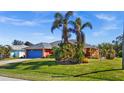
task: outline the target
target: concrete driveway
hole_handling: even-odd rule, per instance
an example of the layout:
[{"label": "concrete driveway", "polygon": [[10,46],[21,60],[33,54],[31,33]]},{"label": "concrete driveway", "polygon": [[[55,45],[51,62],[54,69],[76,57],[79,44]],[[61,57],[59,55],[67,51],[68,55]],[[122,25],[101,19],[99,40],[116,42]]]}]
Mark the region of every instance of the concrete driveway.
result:
[{"label": "concrete driveway", "polygon": [[32,60],[30,59],[15,59],[11,60],[8,60],[0,61],[0,65],[3,65],[11,63],[17,63],[29,60]]}]

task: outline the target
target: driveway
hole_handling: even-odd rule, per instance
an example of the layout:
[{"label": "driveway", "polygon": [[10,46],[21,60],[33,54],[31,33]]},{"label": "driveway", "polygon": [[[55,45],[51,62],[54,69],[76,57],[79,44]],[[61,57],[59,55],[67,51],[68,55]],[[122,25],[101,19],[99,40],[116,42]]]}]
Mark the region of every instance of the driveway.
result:
[{"label": "driveway", "polygon": [[0,76],[0,81],[27,81],[25,80],[19,79],[11,78]]},{"label": "driveway", "polygon": [[0,61],[0,65],[3,65],[11,63],[17,63],[29,60],[31,59],[14,59],[12,60],[8,60]]}]

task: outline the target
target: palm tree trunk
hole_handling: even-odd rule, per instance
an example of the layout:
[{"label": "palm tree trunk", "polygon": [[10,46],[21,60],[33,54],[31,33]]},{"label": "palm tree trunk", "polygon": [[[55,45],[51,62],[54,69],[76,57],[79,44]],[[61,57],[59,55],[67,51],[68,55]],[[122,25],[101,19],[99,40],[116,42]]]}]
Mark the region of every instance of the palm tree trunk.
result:
[{"label": "palm tree trunk", "polygon": [[68,31],[66,26],[64,26],[63,29],[63,36],[64,42],[66,45],[69,41],[68,40]]},{"label": "palm tree trunk", "polygon": [[82,41],[81,34],[79,31],[76,32],[77,36],[77,45],[80,46]]}]

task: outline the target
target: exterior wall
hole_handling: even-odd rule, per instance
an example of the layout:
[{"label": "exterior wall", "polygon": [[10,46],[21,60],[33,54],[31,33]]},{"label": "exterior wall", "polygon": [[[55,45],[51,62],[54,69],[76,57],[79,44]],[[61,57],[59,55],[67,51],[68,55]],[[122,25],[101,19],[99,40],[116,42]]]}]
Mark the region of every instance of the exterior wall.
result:
[{"label": "exterior wall", "polygon": [[52,49],[44,49],[44,57],[46,57],[52,54],[53,54]]},{"label": "exterior wall", "polygon": [[41,58],[44,57],[46,57],[52,54],[53,54],[52,49],[26,49],[26,58],[28,54],[27,53],[28,50],[41,50],[42,52]]},{"label": "exterior wall", "polygon": [[85,57],[92,58],[99,58],[99,49],[95,48],[84,48],[85,56]]},{"label": "exterior wall", "polygon": [[20,57],[25,57],[26,53],[25,55],[25,50],[14,50],[10,52],[10,57],[14,58],[17,57],[22,58]]}]

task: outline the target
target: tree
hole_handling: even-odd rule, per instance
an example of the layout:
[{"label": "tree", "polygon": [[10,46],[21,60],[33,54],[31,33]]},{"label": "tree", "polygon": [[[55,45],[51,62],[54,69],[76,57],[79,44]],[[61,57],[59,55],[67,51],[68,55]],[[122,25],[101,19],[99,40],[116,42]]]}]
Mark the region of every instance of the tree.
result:
[{"label": "tree", "polygon": [[69,43],[68,38],[69,37],[68,24],[69,18],[74,14],[72,13],[74,12],[70,11],[68,12],[64,15],[60,14],[62,13],[57,12],[54,17],[55,17],[55,19],[52,26],[51,31],[53,34],[53,30],[58,29],[62,30],[62,40],[64,40],[64,43]]},{"label": "tree", "polygon": [[69,23],[73,25],[74,28],[69,28],[70,31],[76,34],[77,44],[79,46],[83,44],[84,46],[85,42],[85,35],[83,31],[82,30],[86,27],[90,27],[88,28],[92,29],[92,26],[90,22],[87,22],[83,24],[81,19],[79,18],[78,18],[74,21],[69,21]]},{"label": "tree", "polygon": [[80,18],[76,18],[76,20],[74,21],[69,21],[70,24],[72,24],[73,28],[69,28],[69,31],[75,33],[76,35],[77,44],[76,51],[77,51],[75,55],[75,59],[76,57],[78,61],[81,62],[82,58],[84,54],[83,52],[83,48],[85,44],[85,35],[83,31],[83,29],[86,27],[90,27],[88,28],[92,29],[92,26],[90,22],[87,22],[83,24],[81,19]]},{"label": "tree", "polygon": [[[51,30],[53,33],[53,30],[57,28],[58,29],[62,30],[62,41],[64,40],[64,44],[63,41],[59,46],[59,48],[55,48],[54,50],[56,51],[54,51],[55,55],[55,60],[56,58],[57,62],[64,64],[71,64],[69,63],[73,64],[82,63],[82,59],[84,58],[83,46],[85,43],[85,36],[82,30],[86,27],[88,27],[92,29],[92,25],[88,22],[87,22],[83,24],[80,18],[77,18],[74,22],[73,20],[69,20],[70,16],[74,15],[73,14],[73,12],[69,12],[71,11],[67,12],[64,16],[60,13],[56,13],[55,16],[55,21],[53,23]],[[73,44],[68,41],[68,38],[72,35],[70,35],[72,32],[76,34],[76,38],[77,42],[76,44]],[[73,25],[70,25],[71,24]]]},{"label": "tree", "polygon": [[117,36],[115,40],[112,41],[113,45],[114,45],[114,49],[116,52],[116,56],[121,57],[123,55],[120,55],[120,53],[122,50],[122,45],[123,35],[118,35],[120,36]]},{"label": "tree", "polygon": [[14,40],[12,43],[12,45],[23,45],[25,43],[22,41],[18,40]]},{"label": "tree", "polygon": [[8,58],[10,54],[11,48],[9,45],[5,45],[5,46],[0,45],[0,54],[2,58]]},{"label": "tree", "polygon": [[113,59],[115,56],[115,50],[113,49],[113,45],[110,43],[102,43],[98,45],[99,50],[100,48],[100,53],[101,57],[104,57],[108,59]]},{"label": "tree", "polygon": [[34,44],[28,41],[27,40],[24,44],[24,45],[31,46]]}]

